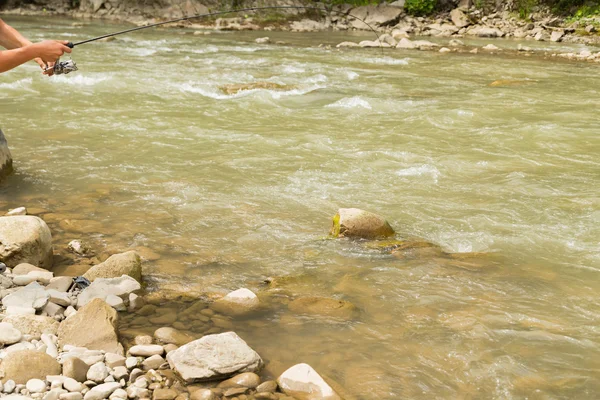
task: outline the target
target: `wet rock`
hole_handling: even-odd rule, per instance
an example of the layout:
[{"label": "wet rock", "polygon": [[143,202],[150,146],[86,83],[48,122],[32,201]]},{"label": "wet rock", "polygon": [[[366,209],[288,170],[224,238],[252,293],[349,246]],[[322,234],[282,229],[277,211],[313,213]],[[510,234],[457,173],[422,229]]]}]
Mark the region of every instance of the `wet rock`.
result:
[{"label": "wet rock", "polygon": [[78,255],[83,256],[91,255],[92,251],[90,247],[86,243],[79,240],[73,240],[67,244],[67,249],[70,251]]},{"label": "wet rock", "polygon": [[59,375],[61,372],[60,364],[52,357],[42,352],[34,350],[21,350],[7,354],[0,365],[0,375],[3,381],[12,380],[19,384],[25,384],[31,379],[40,379],[45,380],[47,375]]},{"label": "wet rock", "polygon": [[487,44],[489,45],[484,46],[482,49],[490,51],[501,50],[498,47],[492,44]]},{"label": "wet rock", "polygon": [[4,322],[0,323],[0,344],[4,345],[4,346],[13,344],[18,342],[22,339],[22,334],[19,330],[14,328],[12,324]]},{"label": "wet rock", "polygon": [[354,208],[341,208],[333,218],[333,225],[330,234],[335,237],[342,237],[372,239],[383,238],[393,236],[395,232],[384,218],[376,214],[366,211]]},{"label": "wet rock", "polygon": [[449,48],[443,47],[438,51],[441,53],[448,53],[452,51]]},{"label": "wet rock", "polygon": [[0,180],[12,172],[12,158],[8,146],[6,139],[2,131],[0,129]]},{"label": "wet rock", "polygon": [[118,278],[124,275],[129,276],[141,283],[141,261],[139,255],[134,251],[129,251],[124,253],[112,255],[105,261],[89,269],[83,276],[91,281],[93,281],[98,278]]},{"label": "wet rock", "polygon": [[246,373],[239,374],[231,378],[221,382],[216,386],[219,388],[234,388],[241,387],[248,388],[252,389],[257,387],[260,383],[260,378],[257,374],[250,372],[244,372]]},{"label": "wet rock", "polygon": [[277,382],[281,390],[286,394],[295,398],[317,399],[328,400],[341,400],[341,398],[323,379],[314,369],[307,364],[297,364],[287,370],[278,377]]},{"label": "wet rock", "polygon": [[452,21],[456,27],[461,28],[468,26],[470,23],[467,17],[464,13],[464,12],[457,8],[457,9],[452,10],[450,13],[450,17]]},{"label": "wet rock", "polygon": [[155,400],[173,400],[178,395],[177,391],[167,388],[162,388],[154,390],[152,399]]},{"label": "wet rock", "polygon": [[208,335],[170,352],[167,356],[171,369],[175,370],[188,383],[196,381],[223,379],[240,372],[256,372],[262,368],[263,362],[260,356],[252,349],[234,332],[228,332],[220,334]]},{"label": "wet rock", "polygon": [[308,314],[332,317],[349,320],[355,318],[357,311],[356,307],[351,303],[346,301],[322,297],[305,297],[294,300],[288,304],[288,308],[292,311],[299,314]]},{"label": "wet rock", "polygon": [[39,340],[43,334],[57,335],[59,324],[54,318],[38,315],[11,315],[4,318],[3,322],[9,323],[23,334],[28,335],[33,339]]},{"label": "wet rock", "polygon": [[260,90],[258,89],[267,90],[286,91],[296,89],[296,86],[292,85],[279,84],[271,82],[253,82],[255,83],[241,84],[231,84],[220,86],[219,89],[226,94],[231,95],[237,94],[241,91],[254,90]]},{"label": "wet rock", "polygon": [[122,346],[119,344],[116,330],[117,318],[117,312],[105,302],[100,299],[95,299],[90,301],[87,305],[81,308],[77,313],[66,319],[60,324],[58,332],[59,346],[62,349],[66,345],[72,345],[86,348],[92,350],[101,350],[118,354],[123,354]]},{"label": "wet rock", "polygon": [[2,304],[6,307],[16,307],[30,309],[41,309],[48,303],[49,296],[44,287],[36,282],[33,282],[6,296],[2,300]]},{"label": "wet rock", "polygon": [[94,280],[91,285],[84,289],[78,297],[77,307],[81,307],[84,306],[94,299],[98,299],[105,300],[110,295],[118,296],[122,298],[126,298],[133,292],[141,289],[140,283],[130,276],[124,275],[117,278],[98,278]]},{"label": "wet rock", "polygon": [[10,209],[6,214],[6,216],[16,216],[27,215],[27,209],[24,207],[16,207],[18,208]]},{"label": "wet rock", "polygon": [[170,344],[174,344],[180,346],[188,343],[194,339],[187,334],[179,331],[176,329],[168,327],[163,327],[158,329],[154,333],[154,338],[159,342]]},{"label": "wet rock", "polygon": [[271,42],[269,37],[261,37],[263,38],[259,38],[255,39],[255,43],[260,44],[267,44]]},{"label": "wet rock", "polygon": [[28,263],[48,269],[52,267],[52,257],[53,257],[51,232],[45,222],[39,218],[34,216],[6,216],[0,218],[0,261],[12,268],[21,263]]},{"label": "wet rock", "polygon": [[277,382],[270,380],[262,383],[256,387],[257,394],[258,393],[264,392],[271,393],[276,391],[278,387]]},{"label": "wet rock", "polygon": [[228,294],[222,298],[214,302],[211,306],[212,309],[220,313],[230,315],[241,315],[252,311],[258,308],[260,304],[258,297],[251,290],[244,288],[228,293]]},{"label": "wet rock", "polygon": [[346,41],[345,41],[336,45],[337,48],[346,47],[359,47],[359,44],[354,42]]}]

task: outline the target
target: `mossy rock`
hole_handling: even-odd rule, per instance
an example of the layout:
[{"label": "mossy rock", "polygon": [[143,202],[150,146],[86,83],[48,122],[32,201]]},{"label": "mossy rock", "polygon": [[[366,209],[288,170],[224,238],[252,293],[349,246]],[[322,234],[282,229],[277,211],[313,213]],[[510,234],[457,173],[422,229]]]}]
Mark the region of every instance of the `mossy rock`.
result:
[{"label": "mossy rock", "polygon": [[332,227],[330,233],[332,237],[343,237],[369,239],[380,239],[392,237],[396,233],[388,222],[382,217],[376,214],[356,208],[341,208],[332,220]]}]

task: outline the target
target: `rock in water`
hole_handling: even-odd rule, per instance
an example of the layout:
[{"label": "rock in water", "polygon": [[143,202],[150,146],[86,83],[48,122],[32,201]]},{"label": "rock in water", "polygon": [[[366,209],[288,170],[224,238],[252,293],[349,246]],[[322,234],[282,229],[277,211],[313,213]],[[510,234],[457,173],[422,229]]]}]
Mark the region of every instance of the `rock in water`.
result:
[{"label": "rock in water", "polygon": [[302,314],[318,315],[322,316],[338,318],[348,320],[353,319],[357,313],[356,307],[351,303],[346,301],[323,297],[303,297],[293,301],[288,304],[288,308],[295,313]]},{"label": "rock in water", "polygon": [[180,346],[189,343],[194,339],[187,334],[170,327],[163,327],[158,329],[154,332],[154,336],[158,342],[168,344],[174,344]]},{"label": "rock in water", "polygon": [[0,367],[0,374],[4,382],[10,379],[14,381],[18,384],[25,384],[31,379],[40,379],[45,380],[47,375],[60,375],[61,371],[61,366],[54,358],[42,352],[34,350],[20,350],[11,352],[4,358]]},{"label": "rock in water", "polygon": [[244,288],[231,292],[222,298],[214,302],[211,306],[212,309],[220,313],[231,315],[241,315],[252,311],[259,307],[260,302],[258,298],[251,290]]},{"label": "rock in water", "polygon": [[141,282],[141,261],[139,255],[134,251],[129,251],[124,253],[112,255],[105,261],[93,267],[82,276],[93,282],[96,278],[117,278],[123,275],[127,275]]},{"label": "rock in water", "polygon": [[65,345],[73,345],[79,347],[84,347],[90,350],[104,350],[104,351],[123,355],[123,349],[118,340],[118,336],[116,331],[117,317],[117,312],[104,301],[100,299],[93,299],[87,305],[83,307],[74,315],[66,319],[60,324],[58,332],[59,348],[63,349]]},{"label": "rock in water", "polygon": [[284,393],[295,398],[311,400],[341,400],[341,398],[323,379],[312,367],[307,364],[297,364],[285,371],[277,380],[278,385]]},{"label": "rock in water", "polygon": [[187,344],[167,354],[167,359],[172,369],[179,373],[186,382],[202,381],[224,379],[241,372],[257,372],[262,368],[263,362],[260,356],[252,349],[235,332],[225,332],[227,333],[208,335]]},{"label": "rock in water", "polygon": [[4,263],[11,268],[21,263],[28,263],[48,269],[52,267],[52,259],[53,255],[52,246],[52,238],[50,230],[44,221],[37,217],[33,216],[6,216],[0,218],[0,262]]},{"label": "rock in water", "polygon": [[5,176],[12,172],[12,158],[8,146],[6,139],[2,131],[0,129],[0,180]]},{"label": "rock in water", "polygon": [[124,275],[118,278],[98,278],[89,286],[82,291],[78,298],[77,306],[82,307],[86,305],[93,299],[99,299],[106,300],[108,296],[112,295],[121,297],[122,298],[128,298],[129,294],[138,290],[141,288],[140,283],[130,276]]},{"label": "rock in water", "polygon": [[376,214],[366,211],[354,208],[341,208],[333,218],[333,225],[330,234],[335,237],[344,237],[370,239],[386,238],[396,234],[387,221],[382,217]]}]

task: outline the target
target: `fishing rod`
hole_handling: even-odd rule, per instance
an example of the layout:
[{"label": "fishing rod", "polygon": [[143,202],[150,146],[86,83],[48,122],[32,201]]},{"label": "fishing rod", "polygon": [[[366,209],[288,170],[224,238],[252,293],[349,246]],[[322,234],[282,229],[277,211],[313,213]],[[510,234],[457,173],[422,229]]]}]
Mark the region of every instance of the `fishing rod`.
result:
[{"label": "fishing rod", "polygon": [[[272,9],[298,9],[322,11],[350,17],[355,19],[365,24],[375,35],[379,41],[379,34],[371,25],[364,20],[349,13],[327,9],[323,7],[309,6],[266,6],[262,7],[250,7],[224,11],[213,12],[182,17],[170,20],[137,27],[95,37],[74,43],[70,42],[65,45],[71,48],[99,40],[136,31],[189,20],[235,13],[251,11],[256,11]],[[72,59],[67,61],[59,61],[52,68],[55,75],[64,74],[79,70]],[[383,53],[383,46],[379,43],[380,47]]]}]

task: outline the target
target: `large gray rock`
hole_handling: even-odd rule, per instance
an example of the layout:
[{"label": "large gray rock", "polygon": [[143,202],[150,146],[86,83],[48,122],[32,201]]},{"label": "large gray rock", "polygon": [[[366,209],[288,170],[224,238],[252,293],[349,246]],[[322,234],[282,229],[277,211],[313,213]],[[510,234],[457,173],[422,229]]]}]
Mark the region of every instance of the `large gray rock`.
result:
[{"label": "large gray rock", "polygon": [[32,350],[21,350],[8,353],[0,365],[0,374],[2,381],[13,380],[18,384],[26,384],[29,379],[40,379],[45,380],[47,375],[60,375],[61,371],[60,364],[52,357],[43,352]]},{"label": "large gray rock", "polygon": [[37,217],[33,216],[5,216],[0,218],[0,262],[4,262],[9,267],[13,267],[21,263],[29,263],[46,269],[50,269],[52,265],[52,238],[50,230],[44,221]]},{"label": "large gray rock", "polygon": [[224,379],[241,372],[256,372],[262,368],[263,362],[260,356],[251,348],[233,331],[220,334],[208,335],[185,345],[167,354],[167,359],[172,369],[179,373],[184,380],[188,382]]},{"label": "large gray rock", "polygon": [[277,380],[278,385],[283,392],[288,395],[298,399],[315,400],[341,400],[341,398],[325,381],[314,369],[307,364],[297,364],[285,371]]},{"label": "large gray rock", "polygon": [[105,261],[89,269],[83,276],[89,280],[93,281],[98,278],[117,278],[123,275],[127,275],[133,278],[139,282],[141,282],[141,263],[140,256],[134,251],[129,251],[124,253],[112,255]]},{"label": "large gray rock", "polygon": [[331,235],[335,237],[345,237],[369,239],[375,239],[393,236],[395,232],[384,218],[376,214],[366,211],[354,208],[341,208],[333,218],[333,223]]},{"label": "large gray rock", "polygon": [[11,154],[9,150],[7,141],[2,131],[0,129],[0,181],[4,177],[12,172],[12,159]]},{"label": "large gray rock", "polygon": [[2,322],[9,323],[23,334],[31,335],[33,339],[39,340],[42,334],[49,334],[56,335],[59,327],[59,322],[54,319],[54,318],[38,315],[23,314],[25,315],[10,315],[5,317]]},{"label": "large gray rock", "polygon": [[84,347],[90,350],[105,350],[103,351],[123,355],[123,349],[118,340],[118,335],[116,330],[117,322],[117,312],[105,302],[100,299],[94,299],[85,306],[80,309],[77,313],[62,321],[58,331],[59,348],[63,349],[65,345],[73,345],[79,347]]},{"label": "large gray rock", "polygon": [[77,304],[78,307],[82,307],[86,305],[94,299],[99,299],[106,300],[109,295],[113,295],[118,296],[124,299],[128,298],[129,294],[142,288],[139,282],[126,274],[118,278],[98,278],[91,283],[91,285],[84,289],[78,297]]}]

